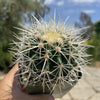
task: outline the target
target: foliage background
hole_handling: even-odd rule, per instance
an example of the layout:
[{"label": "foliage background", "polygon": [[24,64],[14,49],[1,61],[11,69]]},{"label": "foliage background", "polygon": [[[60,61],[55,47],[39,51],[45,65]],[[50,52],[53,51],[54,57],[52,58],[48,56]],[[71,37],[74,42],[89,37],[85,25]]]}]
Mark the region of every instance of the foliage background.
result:
[{"label": "foliage background", "polygon": [[18,35],[19,33],[19,31],[14,28],[14,26],[17,27],[21,27],[20,23],[21,24],[24,24],[28,22],[29,25],[30,23],[30,17],[32,14],[38,18],[39,20],[41,15],[41,17],[43,17],[49,12],[50,8],[44,4],[45,0],[39,0],[41,1],[37,0],[0,0],[0,70],[2,70],[6,72],[10,69],[9,68],[8,66],[12,63],[12,57],[10,53],[9,54],[9,49],[10,47],[9,42],[10,44],[12,40],[16,40],[13,35],[14,35],[14,33]]},{"label": "foliage background", "polygon": [[80,16],[79,21],[75,23],[75,26],[80,28],[84,27],[89,26],[89,27],[85,33],[83,35],[82,33],[82,38],[87,38],[89,39],[85,42],[89,45],[95,46],[90,48],[86,51],[91,55],[93,55],[88,58],[91,59],[92,59],[91,64],[95,63],[96,61],[100,61],[100,21],[98,21],[94,23],[92,21],[91,17],[87,14],[83,12],[81,12]]},{"label": "foliage background", "polygon": [[92,56],[90,57],[94,59],[92,60],[93,62],[100,61],[100,21],[99,21],[95,23],[94,24],[95,28],[93,34],[92,32],[93,36],[92,39],[88,40],[87,43],[87,44],[95,46],[93,47],[95,48],[89,48],[88,50],[88,54],[89,52]]}]

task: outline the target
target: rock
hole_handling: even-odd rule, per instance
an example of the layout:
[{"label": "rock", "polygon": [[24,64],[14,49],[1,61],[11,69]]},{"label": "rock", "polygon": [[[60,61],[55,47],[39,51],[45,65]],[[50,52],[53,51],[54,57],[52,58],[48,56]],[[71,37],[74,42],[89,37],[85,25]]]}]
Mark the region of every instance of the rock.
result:
[{"label": "rock", "polygon": [[71,97],[72,95],[73,100],[88,100],[88,98],[95,94],[95,91],[90,87],[86,87],[88,88],[84,87],[84,86],[83,84],[82,88],[78,88],[76,87],[70,91]]},{"label": "rock", "polygon": [[98,93],[94,95],[90,100],[100,100],[100,93]]},{"label": "rock", "polygon": [[71,100],[71,96],[70,98],[69,94],[65,94],[62,98],[61,100]]}]

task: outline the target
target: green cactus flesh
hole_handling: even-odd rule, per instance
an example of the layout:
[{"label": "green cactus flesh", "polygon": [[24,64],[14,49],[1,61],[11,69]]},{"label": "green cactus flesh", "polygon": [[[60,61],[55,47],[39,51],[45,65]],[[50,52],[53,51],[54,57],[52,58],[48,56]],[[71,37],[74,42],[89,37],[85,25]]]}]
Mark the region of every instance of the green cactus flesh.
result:
[{"label": "green cactus flesh", "polygon": [[86,50],[88,46],[85,43],[84,45],[84,40],[82,40],[81,35],[76,35],[76,31],[73,26],[69,27],[65,27],[67,26],[63,23],[55,23],[54,21],[48,22],[46,22],[40,23],[38,20],[36,24],[35,22],[33,25],[33,27],[23,29],[17,28],[22,31],[21,36],[19,37],[16,36],[19,41],[20,42],[14,42],[15,46],[13,49],[17,57],[16,62],[20,63],[19,64],[19,74],[21,83],[25,86],[23,87],[34,86],[41,86],[43,87],[43,91],[45,94],[45,86],[46,88],[47,86],[51,93],[55,88],[57,84],[58,85],[60,89],[63,85],[64,87],[64,83],[69,83],[67,84],[73,85],[73,82],[76,82],[82,75],[82,71],[81,67],[87,64],[86,57],[90,56],[88,54],[87,56]]}]

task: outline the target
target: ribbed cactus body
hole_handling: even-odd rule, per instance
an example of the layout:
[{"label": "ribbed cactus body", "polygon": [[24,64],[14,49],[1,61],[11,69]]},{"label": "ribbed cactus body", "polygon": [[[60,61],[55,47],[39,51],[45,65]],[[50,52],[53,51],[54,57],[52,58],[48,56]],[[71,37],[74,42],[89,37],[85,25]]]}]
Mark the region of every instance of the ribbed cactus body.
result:
[{"label": "ribbed cactus body", "polygon": [[44,21],[40,23],[37,19],[37,23],[33,23],[33,27],[23,29],[19,29],[23,32],[21,32],[21,36],[16,38],[20,41],[18,42],[14,42],[15,46],[15,47],[13,50],[15,51],[15,55],[17,55],[17,60],[15,61],[19,63],[19,77],[20,81],[29,93],[52,93],[54,90],[55,92],[56,85],[57,87],[58,85],[60,92],[63,86],[63,88],[65,87],[66,89],[65,83],[69,84],[71,88],[74,85],[82,75],[82,72],[81,67],[87,64],[86,57],[88,56],[86,53],[86,49],[88,46],[82,42],[84,42],[79,34],[77,36],[77,30],[73,26],[69,27],[65,23],[57,22],[56,24],[56,22],[52,20],[49,22]]}]

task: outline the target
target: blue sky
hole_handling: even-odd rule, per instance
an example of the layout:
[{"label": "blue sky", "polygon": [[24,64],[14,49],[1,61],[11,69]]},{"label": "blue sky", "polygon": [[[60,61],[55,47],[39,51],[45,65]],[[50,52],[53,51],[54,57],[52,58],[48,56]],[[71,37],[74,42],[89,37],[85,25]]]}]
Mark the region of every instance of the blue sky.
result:
[{"label": "blue sky", "polygon": [[56,10],[56,14],[57,16],[61,16],[64,20],[68,17],[66,16],[70,16],[70,19],[71,17],[73,23],[77,21],[78,21],[79,17],[81,12],[84,12],[91,16],[92,21],[95,22],[99,20],[100,20],[100,0],[46,0],[45,3],[47,5],[50,7],[50,16],[53,16],[54,15],[54,11]]}]

